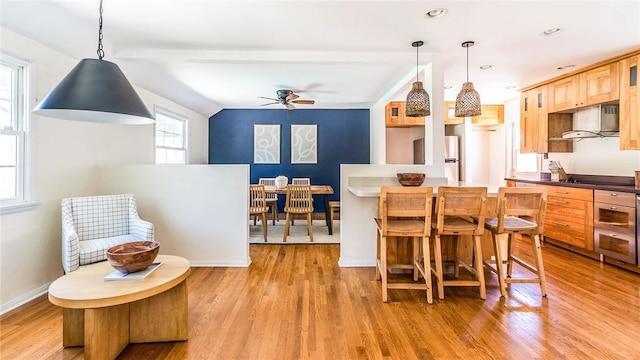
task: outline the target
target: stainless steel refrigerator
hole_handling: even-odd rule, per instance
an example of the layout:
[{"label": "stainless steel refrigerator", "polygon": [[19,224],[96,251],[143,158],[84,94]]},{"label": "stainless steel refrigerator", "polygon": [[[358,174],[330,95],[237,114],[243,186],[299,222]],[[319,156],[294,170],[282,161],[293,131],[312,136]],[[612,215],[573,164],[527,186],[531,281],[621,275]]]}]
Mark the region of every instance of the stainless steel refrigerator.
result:
[{"label": "stainless steel refrigerator", "polygon": [[448,180],[458,182],[459,180],[459,167],[460,163],[459,158],[459,136],[445,136],[445,175]]}]

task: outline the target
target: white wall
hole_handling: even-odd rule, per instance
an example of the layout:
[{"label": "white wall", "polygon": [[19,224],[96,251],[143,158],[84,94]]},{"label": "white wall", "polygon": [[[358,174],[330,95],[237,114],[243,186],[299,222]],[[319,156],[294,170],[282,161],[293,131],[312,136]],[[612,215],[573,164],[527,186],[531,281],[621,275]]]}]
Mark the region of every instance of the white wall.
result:
[{"label": "white wall", "polygon": [[548,167],[549,160],[553,160],[559,161],[567,173],[574,174],[606,175],[623,176],[634,176],[634,171],[640,170],[640,151],[636,150],[619,151],[619,137],[611,137],[609,138],[591,138],[579,140],[574,140],[574,149],[573,153],[549,153],[549,159],[543,161],[543,171],[549,172]]},{"label": "white wall", "polygon": [[249,217],[248,212],[249,164],[245,165],[143,165],[107,166],[98,168],[99,190],[100,194],[129,193],[135,194],[140,217],[154,224],[155,238],[161,245],[160,254],[168,254],[186,257],[195,266],[248,266],[250,262],[249,253]]},{"label": "white wall", "polygon": [[[98,191],[99,177],[96,166],[120,164],[152,164],[154,155],[154,125],[127,126],[69,121],[33,116],[31,120],[32,140],[33,185],[36,201],[40,202],[35,210],[0,216],[0,314],[45,291],[50,283],[62,274],[60,235],[60,202],[62,198],[93,194]],[[0,51],[15,57],[28,60],[32,65],[32,79],[33,98],[29,107],[34,108],[37,99],[41,99],[79,62],[5,28],[0,28]],[[207,141],[208,118],[141,89],[137,89],[142,99],[151,110],[155,103],[188,117],[190,124],[190,159],[194,162],[206,163],[208,150]]]}]

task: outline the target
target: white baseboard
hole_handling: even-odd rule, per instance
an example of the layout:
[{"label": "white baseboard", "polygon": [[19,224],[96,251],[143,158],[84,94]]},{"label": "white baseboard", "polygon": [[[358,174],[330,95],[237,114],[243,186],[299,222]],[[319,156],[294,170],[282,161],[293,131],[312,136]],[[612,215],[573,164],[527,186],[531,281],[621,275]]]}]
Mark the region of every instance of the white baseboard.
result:
[{"label": "white baseboard", "polygon": [[339,267],[375,267],[376,263],[375,259],[373,260],[360,260],[356,261],[350,260],[345,261],[344,259],[340,258],[338,263]]},{"label": "white baseboard", "polygon": [[236,262],[232,261],[230,262],[222,261],[200,260],[190,260],[191,266],[194,267],[248,267],[251,263],[251,259],[247,259],[249,260],[245,262]]},{"label": "white baseboard", "polygon": [[28,292],[21,296],[1,305],[0,306],[0,315],[4,314],[18,307],[27,303],[44,294],[47,293],[49,287],[51,283],[48,283]]}]

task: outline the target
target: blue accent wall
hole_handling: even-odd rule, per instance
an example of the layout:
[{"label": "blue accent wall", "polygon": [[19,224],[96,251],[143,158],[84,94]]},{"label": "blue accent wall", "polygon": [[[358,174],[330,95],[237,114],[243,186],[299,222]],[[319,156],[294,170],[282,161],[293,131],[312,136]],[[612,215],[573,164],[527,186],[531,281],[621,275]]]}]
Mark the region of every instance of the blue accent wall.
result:
[{"label": "blue accent wall", "polygon": [[[329,199],[340,199],[340,164],[370,164],[370,133],[368,109],[343,110],[339,109],[298,109],[294,110],[244,109],[225,109],[209,118],[209,164],[250,164],[250,183],[257,183],[260,177],[275,177],[279,175],[287,176],[290,180],[294,177],[310,177],[312,184],[330,184],[335,192]],[[281,145],[280,164],[253,164],[253,132],[254,124],[281,124]],[[317,124],[318,151],[316,164],[291,164],[291,124]],[[324,203],[319,199],[314,204],[315,212],[324,212]],[[279,208],[283,208],[284,198],[280,195]]]}]

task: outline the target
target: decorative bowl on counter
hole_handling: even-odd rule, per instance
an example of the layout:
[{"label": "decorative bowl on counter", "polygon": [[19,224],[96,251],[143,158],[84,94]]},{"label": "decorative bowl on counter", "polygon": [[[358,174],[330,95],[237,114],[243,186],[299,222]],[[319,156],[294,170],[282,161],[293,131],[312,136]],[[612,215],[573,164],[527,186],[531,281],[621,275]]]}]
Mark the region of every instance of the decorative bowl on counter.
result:
[{"label": "decorative bowl on counter", "polygon": [[124,273],[132,273],[144,270],[154,261],[158,254],[160,245],[157,241],[136,241],[113,246],[107,250],[107,258],[111,266],[117,270]]},{"label": "decorative bowl on counter", "polygon": [[424,182],[426,175],[423,173],[397,173],[397,178],[400,184],[404,186],[419,186]]}]

